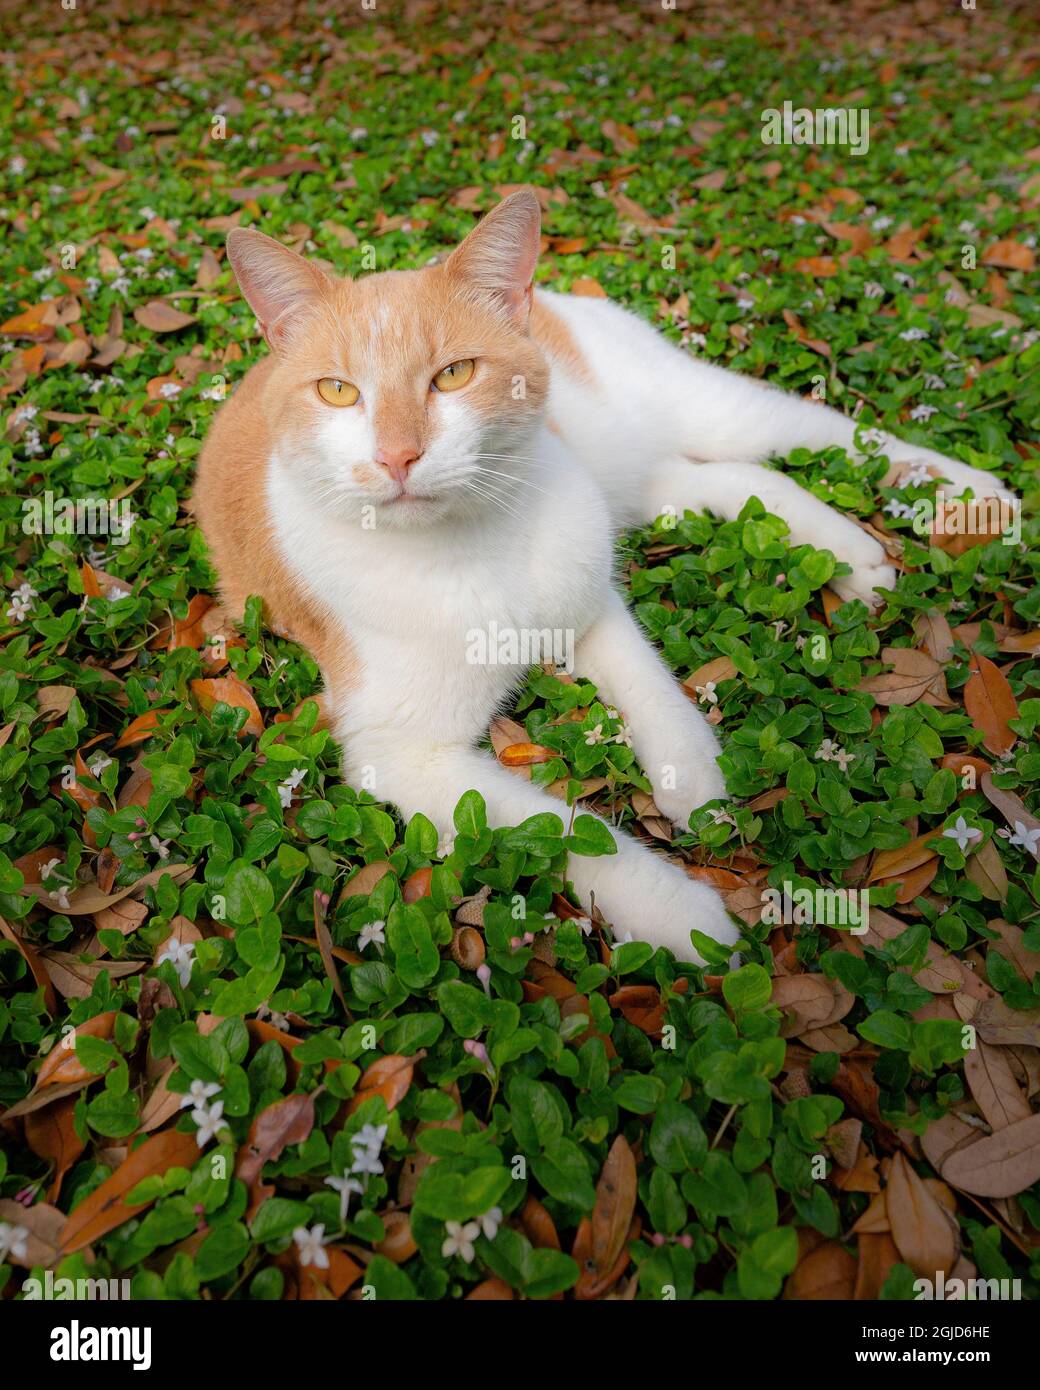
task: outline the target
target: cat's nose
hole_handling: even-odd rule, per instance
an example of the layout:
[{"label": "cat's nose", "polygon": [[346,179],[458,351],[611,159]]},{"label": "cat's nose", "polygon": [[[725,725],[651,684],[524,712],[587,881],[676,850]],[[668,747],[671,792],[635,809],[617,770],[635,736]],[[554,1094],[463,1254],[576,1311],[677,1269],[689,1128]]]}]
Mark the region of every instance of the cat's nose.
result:
[{"label": "cat's nose", "polygon": [[395,445],[379,445],[376,451],[376,461],[385,467],[394,481],[403,487],[406,482],[409,468],[421,457],[421,448],[414,443]]}]

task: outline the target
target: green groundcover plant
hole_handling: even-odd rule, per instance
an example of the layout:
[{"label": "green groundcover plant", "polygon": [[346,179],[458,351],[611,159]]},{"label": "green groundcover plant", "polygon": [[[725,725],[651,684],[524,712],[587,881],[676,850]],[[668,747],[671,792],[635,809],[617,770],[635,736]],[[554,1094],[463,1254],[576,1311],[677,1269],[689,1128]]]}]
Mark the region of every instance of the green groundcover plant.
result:
[{"label": "green groundcover plant", "polygon": [[[4,144],[0,626],[0,1273],[4,1299],[25,1296],[25,1279],[127,1278],[134,1298],[642,1298],[911,1297],[924,1270],[1038,1284],[1040,1144],[1030,1097],[1040,1086],[1038,693],[1035,499],[1040,358],[1034,248],[1039,164],[1026,132],[1036,109],[1036,75],[1006,51],[1014,31],[978,27],[957,57],[922,34],[882,57],[840,45],[782,50],[736,28],[709,39],[677,16],[563,38],[550,12],[474,39],[449,6],[398,23],[329,26],[315,6],[289,31],[209,5],[205,19],[67,16],[46,36],[12,29],[2,101]],[[218,402],[263,348],[221,252],[227,227],[253,224],[347,273],[424,263],[456,242],[505,187],[529,181],[544,191],[546,284],[613,296],[707,357],[798,390],[1004,476],[1024,497],[1020,537],[948,546],[914,528],[913,511],[936,487],[832,450],[783,462],[816,495],[882,530],[903,571],[879,613],[831,600],[831,553],[788,544],[785,526],[752,498],[737,522],[687,514],[625,537],[618,548],[636,613],[720,727],[730,804],[697,813],[668,850],[721,889],[746,923],[740,967],[695,930],[703,971],[613,932],[567,893],[568,857],[610,853],[610,838],[573,804],[584,788],[621,821],[664,835],[621,725],[582,677],[532,671],[507,728],[540,751],[529,775],[561,791],[560,812],[492,831],[475,791],[458,802],[453,843],[340,779],[310,657],[265,629],[255,600],[237,633],[208,605],[215,578],[185,505],[195,460]],[[762,144],[759,112],[785,101],[870,107],[870,153]],[[870,886],[869,936],[762,917],[768,889]],[[55,523],[64,498],[114,502],[109,534]],[[946,1155],[972,1139],[997,1144],[967,1173]],[[1012,1124],[1023,1137],[1013,1168],[998,1136]],[[560,546],[580,543],[580,518],[561,518]]]}]

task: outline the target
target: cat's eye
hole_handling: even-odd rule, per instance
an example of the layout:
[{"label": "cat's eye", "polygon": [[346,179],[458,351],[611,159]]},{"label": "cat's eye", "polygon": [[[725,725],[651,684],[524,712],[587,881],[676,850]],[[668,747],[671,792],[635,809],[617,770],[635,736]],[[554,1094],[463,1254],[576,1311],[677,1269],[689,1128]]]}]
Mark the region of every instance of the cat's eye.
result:
[{"label": "cat's eye", "polygon": [[320,379],[317,383],[318,393],[322,400],[331,405],[341,407],[354,405],[358,401],[360,394],[358,388],[350,382],[331,377]]},{"label": "cat's eye", "polygon": [[466,385],[472,377],[474,370],[474,361],[470,359],[464,359],[451,364],[438,373],[433,379],[433,387],[442,392],[449,392],[457,390]]}]

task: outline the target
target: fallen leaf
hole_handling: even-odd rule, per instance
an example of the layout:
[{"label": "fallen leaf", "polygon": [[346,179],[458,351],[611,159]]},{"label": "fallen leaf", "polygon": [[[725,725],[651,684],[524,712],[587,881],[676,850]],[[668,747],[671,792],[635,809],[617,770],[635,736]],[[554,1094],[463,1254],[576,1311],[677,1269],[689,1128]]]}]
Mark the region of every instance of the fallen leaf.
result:
[{"label": "fallen leaf", "polygon": [[940,1170],[943,1178],[953,1186],[978,1196],[1009,1197],[1024,1191],[1040,1178],[1040,1113],[1013,1123],[993,1134],[954,1150],[945,1160]]},{"label": "fallen leaf", "polygon": [[278,1159],[288,1145],[303,1143],[310,1135],[314,1126],[315,1092],[305,1094],[293,1094],[264,1108],[254,1118],[247,1137],[236,1157],[235,1176],[245,1184],[250,1197],[245,1220],[251,1221],[264,1199],[275,1190],[260,1183],[264,1163]]},{"label": "fallen leaf", "polygon": [[77,1099],[73,1096],[68,1096],[54,1104],[26,1114],[24,1123],[26,1143],[35,1154],[53,1165],[47,1196],[48,1202],[57,1202],[64,1175],[85,1150],[85,1143],[76,1132],[74,1121]]},{"label": "fallen leaf", "polygon": [[963,691],[965,710],[977,728],[984,732],[983,744],[991,753],[1000,754],[1011,748],[1018,737],[1010,728],[1008,721],[1018,717],[1018,706],[1007,679],[991,660],[974,651],[970,655],[970,674]]},{"label": "fallen leaf", "polygon": [[12,1250],[5,1255],[5,1261],[27,1269],[38,1267],[45,1269],[53,1268],[58,1262],[60,1254],[58,1238],[65,1220],[64,1214],[57,1207],[45,1202],[37,1202],[27,1208],[11,1198],[0,1199],[0,1223],[26,1228],[29,1233],[26,1243],[26,1253],[24,1257],[16,1256]]},{"label": "fallen leaf", "polygon": [[249,687],[235,677],[230,676],[191,680],[190,687],[201,708],[208,713],[219,703],[246,710],[248,716],[237,736],[242,737],[249,735],[258,736],[263,732],[264,726],[259,708]]},{"label": "fallen leaf", "polygon": [[70,1213],[60,1232],[60,1247],[63,1255],[77,1251],[99,1239],[148,1207],[152,1202],[130,1205],[125,1202],[125,1196],[147,1177],[164,1175],[172,1167],[192,1168],[199,1157],[199,1148],[194,1134],[168,1130],[150,1137],[132,1151],[109,1178],[85,1197]]},{"label": "fallen leaf", "polygon": [[359,1081],[357,1089],[347,1105],[347,1114],[353,1114],[366,1100],[375,1095],[382,1096],[388,1111],[392,1111],[404,1098],[412,1083],[415,1062],[426,1054],[421,1052],[412,1056],[393,1054],[380,1058],[368,1066]]},{"label": "fallen leaf", "polygon": [[155,300],[134,309],[134,318],[140,324],[154,333],[165,333],[179,330],[198,321],[196,316],[182,312],[163,300]]},{"label": "fallen leaf", "polygon": [[621,1255],[634,1212],[637,1193],[637,1176],[635,1159],[627,1140],[620,1133],[615,1139],[605,1161],[597,1184],[595,1205],[592,1214],[592,1255],[596,1269],[601,1277],[611,1270]]},{"label": "fallen leaf", "polygon": [[947,1275],[952,1271],[960,1252],[960,1230],[957,1222],[937,1200],[901,1152],[896,1152],[892,1158],[885,1192],[892,1239],[905,1263],[921,1278],[933,1278],[937,1270]]},{"label": "fallen leaf", "polygon": [[1006,1049],[995,1047],[977,1039],[975,1047],[966,1051],[964,1064],[965,1076],[975,1102],[993,1130],[1000,1130],[1017,1121],[1028,1118],[1032,1111],[1028,1100],[1016,1081]]},{"label": "fallen leaf", "polygon": [[1036,263],[1035,252],[1031,247],[1011,239],[1002,239],[991,244],[981,255],[981,264],[1015,270],[1033,270]]},{"label": "fallen leaf", "polygon": [[95,1079],[98,1074],[89,1071],[82,1063],[77,1055],[75,1045],[79,1037],[88,1036],[104,1040],[112,1038],[118,1011],[107,1011],[86,1021],[64,1036],[45,1056],[38,1072],[35,1089],[39,1090],[48,1085],[79,1081],[84,1082]]},{"label": "fallen leaf", "polygon": [[857,1260],[836,1241],[826,1241],[811,1251],[797,1266],[786,1282],[782,1296],[784,1300],[805,1301],[848,1300],[853,1297],[856,1283]]}]

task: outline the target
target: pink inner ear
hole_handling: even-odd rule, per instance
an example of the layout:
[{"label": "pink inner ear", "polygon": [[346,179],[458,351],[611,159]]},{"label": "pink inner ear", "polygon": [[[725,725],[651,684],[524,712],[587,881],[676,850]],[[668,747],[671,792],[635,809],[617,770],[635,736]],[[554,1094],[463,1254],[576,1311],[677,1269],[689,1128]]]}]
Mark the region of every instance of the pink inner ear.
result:
[{"label": "pink inner ear", "polygon": [[494,295],[514,317],[525,319],[530,307],[532,281],[540,244],[540,210],[534,193],[526,191],[510,196],[495,208],[469,235],[446,263],[449,272]]},{"label": "pink inner ear", "polygon": [[229,257],[243,294],[253,309],[270,346],[283,341],[291,330],[297,315],[319,301],[328,287],[328,281],[322,271],[266,235],[246,232],[228,235]]}]

